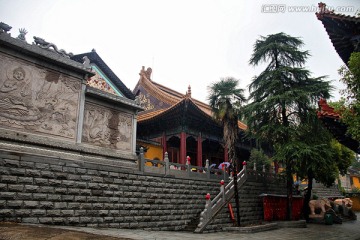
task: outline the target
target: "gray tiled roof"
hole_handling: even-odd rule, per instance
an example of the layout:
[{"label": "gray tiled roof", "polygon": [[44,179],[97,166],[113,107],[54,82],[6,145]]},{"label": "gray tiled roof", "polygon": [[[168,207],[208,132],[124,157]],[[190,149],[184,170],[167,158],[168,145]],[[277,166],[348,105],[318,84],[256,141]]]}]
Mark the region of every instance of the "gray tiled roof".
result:
[{"label": "gray tiled roof", "polygon": [[83,57],[86,56],[88,57],[91,63],[95,63],[104,73],[112,82],[124,95],[126,97],[133,100],[135,99],[135,97],[131,90],[125,86],[125,85],[108,66],[95,51],[85,53],[72,56],[71,58],[76,61],[81,62],[83,61]]}]

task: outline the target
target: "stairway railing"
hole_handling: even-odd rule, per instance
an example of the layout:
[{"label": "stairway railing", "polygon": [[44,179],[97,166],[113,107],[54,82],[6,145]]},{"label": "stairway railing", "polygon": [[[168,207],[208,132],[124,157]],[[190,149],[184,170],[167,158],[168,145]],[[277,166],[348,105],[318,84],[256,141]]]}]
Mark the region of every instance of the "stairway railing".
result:
[{"label": "stairway railing", "polygon": [[[225,186],[222,184],[220,188],[220,192],[212,201],[210,198],[210,194],[206,194],[206,200],[205,209],[201,212],[200,217],[200,222],[194,232],[199,233],[203,232],[207,225],[212,221],[225,205],[229,203],[231,199],[235,196],[234,185],[234,180],[232,180]],[[246,165],[244,165],[242,170],[238,173],[237,178],[238,187],[241,187],[245,182],[247,178]]]}]

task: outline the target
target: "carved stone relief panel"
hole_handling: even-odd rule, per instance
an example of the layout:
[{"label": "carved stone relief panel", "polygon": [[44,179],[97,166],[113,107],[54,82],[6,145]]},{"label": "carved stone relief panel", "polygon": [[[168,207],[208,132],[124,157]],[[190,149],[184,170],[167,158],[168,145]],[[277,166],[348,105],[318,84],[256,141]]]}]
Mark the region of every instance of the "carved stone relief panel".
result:
[{"label": "carved stone relief panel", "polygon": [[85,104],[84,122],[83,129],[82,142],[104,147],[115,149],[115,150],[130,151],[132,150],[133,125],[132,120],[132,115],[101,106],[89,103]]},{"label": "carved stone relief panel", "polygon": [[76,132],[78,107],[81,88],[81,81],[64,74],[44,68],[39,67],[30,63],[8,57],[8,56],[0,54],[0,126],[19,129],[35,133],[40,133],[53,136],[71,139],[75,139]]}]

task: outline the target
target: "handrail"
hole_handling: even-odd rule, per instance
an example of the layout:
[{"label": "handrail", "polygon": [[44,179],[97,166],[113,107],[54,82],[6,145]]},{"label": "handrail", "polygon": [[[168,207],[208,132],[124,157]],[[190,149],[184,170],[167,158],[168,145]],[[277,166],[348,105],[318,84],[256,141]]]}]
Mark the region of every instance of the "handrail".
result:
[{"label": "handrail", "polygon": [[[227,172],[221,169],[214,169],[209,167],[209,160],[206,160],[206,165],[205,167],[186,164],[174,163],[170,162],[168,156],[167,152],[165,152],[164,160],[152,160],[144,158],[144,152],[143,148],[140,148],[139,161],[138,160],[139,171],[144,172],[160,174],[164,174],[164,176],[171,176],[183,178],[200,179],[217,180],[224,179],[228,179],[229,176]],[[154,166],[148,166],[144,163],[150,163]]]},{"label": "handrail", "polygon": [[[220,193],[212,200],[210,200],[210,195],[208,194],[206,198],[206,200],[205,209],[201,212],[200,217],[200,222],[195,230],[196,233],[200,233],[203,232],[206,227],[215,217],[221,210],[226,204],[228,204],[235,194],[234,187],[234,182],[232,179],[226,186],[222,185],[221,184]],[[242,186],[245,182],[247,178],[246,164],[241,171],[237,174],[237,179],[238,187]]]}]

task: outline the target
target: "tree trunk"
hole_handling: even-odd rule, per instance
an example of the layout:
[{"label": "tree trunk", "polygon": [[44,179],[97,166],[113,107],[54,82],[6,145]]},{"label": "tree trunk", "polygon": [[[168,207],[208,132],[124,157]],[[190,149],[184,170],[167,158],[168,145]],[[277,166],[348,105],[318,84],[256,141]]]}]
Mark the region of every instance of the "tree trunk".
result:
[{"label": "tree trunk", "polygon": [[308,172],[308,186],[307,191],[304,198],[303,209],[304,217],[308,223],[309,220],[309,203],[311,196],[312,189],[313,185],[313,174],[312,169],[309,169]]},{"label": "tree trunk", "polygon": [[292,206],[293,188],[293,184],[292,167],[289,159],[287,162],[286,160],[286,168],[287,186],[287,213],[286,217],[288,221],[292,220]]},{"label": "tree trunk", "polygon": [[234,165],[233,170],[234,189],[235,193],[235,200],[236,208],[237,222],[237,226],[241,227],[240,226],[240,215],[239,208],[240,210],[239,201],[238,187],[237,180],[237,167],[236,160],[232,160],[234,161],[233,164]]}]

